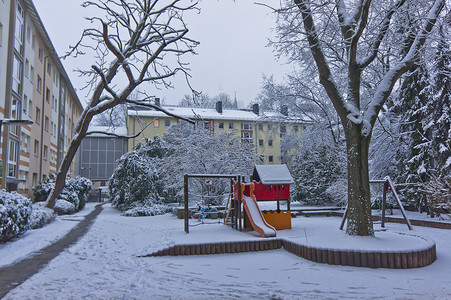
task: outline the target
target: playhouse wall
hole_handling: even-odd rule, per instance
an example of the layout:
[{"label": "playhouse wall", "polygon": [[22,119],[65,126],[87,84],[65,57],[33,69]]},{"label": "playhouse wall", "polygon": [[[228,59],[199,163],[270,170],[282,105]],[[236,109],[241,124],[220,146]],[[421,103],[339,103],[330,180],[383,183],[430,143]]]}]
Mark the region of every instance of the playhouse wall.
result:
[{"label": "playhouse wall", "polygon": [[272,200],[289,199],[290,197],[290,185],[288,184],[281,184],[265,185],[260,182],[255,182],[256,181],[253,182],[255,186],[254,193],[255,196],[257,201],[266,200]]},{"label": "playhouse wall", "polygon": [[271,211],[262,211],[263,217],[265,218],[266,222],[272,226],[277,230],[291,229],[291,212],[289,211],[280,211],[280,212],[269,210]]}]

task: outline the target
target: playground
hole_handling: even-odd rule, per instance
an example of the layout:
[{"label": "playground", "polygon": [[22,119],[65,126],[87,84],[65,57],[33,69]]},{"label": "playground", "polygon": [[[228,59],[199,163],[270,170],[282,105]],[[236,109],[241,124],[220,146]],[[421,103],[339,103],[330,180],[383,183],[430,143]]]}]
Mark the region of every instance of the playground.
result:
[{"label": "playground", "polygon": [[[223,211],[215,211],[216,218],[206,218],[208,211],[190,207],[185,201],[184,218],[178,218],[176,214],[134,218],[121,216],[120,212],[107,204],[102,206],[87,205],[86,210],[74,215],[60,218],[55,222],[43,228],[27,232],[25,236],[0,248],[0,268],[11,267],[8,271],[9,276],[27,272],[31,275],[11,288],[4,299],[23,299],[31,296],[40,299],[66,298],[75,299],[240,299],[328,299],[347,298],[370,299],[379,298],[402,299],[451,299],[451,242],[448,229],[412,226],[420,221],[417,214],[396,209],[392,218],[408,224],[400,224],[384,221],[375,225],[376,237],[363,237],[349,236],[342,230],[343,216],[315,214],[317,211],[289,201],[290,178],[279,171],[254,170],[252,181],[231,175],[231,196]],[[42,261],[42,268],[32,270],[33,266],[22,266],[20,270],[13,267],[26,257],[38,264],[47,245],[53,244],[69,232],[68,236],[91,215],[93,224],[75,243],[63,249],[50,261]],[[446,221],[435,224],[451,229],[451,221]],[[271,181],[266,174],[276,174],[279,181]],[[302,211],[316,212],[306,215],[290,213]],[[410,224],[409,215],[416,221]],[[207,177],[199,174],[191,177]],[[188,217],[196,214],[197,218]]]},{"label": "playground", "polygon": [[[74,299],[194,299],[328,299],[347,298],[370,299],[379,298],[402,299],[449,299],[451,295],[451,280],[449,273],[451,266],[451,242],[449,238],[450,230],[415,226],[414,233],[434,240],[437,244],[437,260],[427,267],[411,269],[364,268],[317,263],[296,256],[282,249],[278,250],[216,255],[139,257],[176,244],[215,242],[250,241],[271,240],[262,238],[254,231],[241,232],[223,224],[208,224],[192,227],[187,235],[183,230],[184,220],[170,214],[160,216],[133,218],[120,216],[120,212],[106,204],[90,229],[77,243],[61,253],[40,271],[8,294],[4,299],[24,299],[32,295],[38,299],[53,299],[57,298]],[[341,217],[310,216],[306,217],[300,216],[292,219],[292,230],[278,230],[278,238],[316,242],[329,243],[329,239],[347,238],[339,228]],[[54,228],[77,224],[75,215],[72,221],[61,220],[42,229],[47,233],[31,232],[23,238],[27,245],[34,245],[59,231]],[[412,233],[405,224],[386,223],[386,229],[391,232]],[[371,245],[373,238],[354,238],[358,244]],[[1,263],[10,253],[0,251]],[[11,244],[10,252],[20,252],[20,248]],[[390,241],[393,246],[403,246],[395,241]],[[328,237],[319,240],[320,236]]]}]

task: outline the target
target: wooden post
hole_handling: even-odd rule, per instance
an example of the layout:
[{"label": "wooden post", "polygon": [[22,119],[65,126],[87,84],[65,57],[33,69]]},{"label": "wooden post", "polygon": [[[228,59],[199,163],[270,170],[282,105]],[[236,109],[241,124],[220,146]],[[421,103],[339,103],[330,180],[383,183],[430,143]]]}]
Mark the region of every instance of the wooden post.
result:
[{"label": "wooden post", "polygon": [[185,226],[185,231],[188,235],[189,231],[189,216],[188,197],[188,174],[185,174],[184,177],[184,208]]},{"label": "wooden post", "polygon": [[238,214],[239,204],[241,200],[241,176],[238,176],[238,199],[236,199],[235,204],[234,215],[235,213],[235,229],[238,230]]},{"label": "wooden post", "polygon": [[410,221],[406,215],[404,208],[395,189],[394,183],[392,182],[390,177],[387,176],[385,179],[388,183],[397,202],[400,208],[402,214],[404,218],[409,229],[410,230],[412,230],[413,229],[411,224]]},{"label": "wooden post", "polygon": [[344,230],[343,229],[347,216],[348,210],[348,206],[346,206],[345,212],[344,212],[342,220],[340,227],[340,230]]},{"label": "wooden post", "polygon": [[381,225],[382,228],[385,228],[385,219],[386,201],[386,194],[388,186],[388,181],[385,181],[383,184],[383,191],[382,208]]},{"label": "wooden post", "polygon": [[242,210],[241,212],[242,201],[241,192],[243,192],[243,196],[245,191],[241,191],[241,184],[240,187],[240,196],[238,202],[238,209],[239,225],[239,231],[242,231]]}]

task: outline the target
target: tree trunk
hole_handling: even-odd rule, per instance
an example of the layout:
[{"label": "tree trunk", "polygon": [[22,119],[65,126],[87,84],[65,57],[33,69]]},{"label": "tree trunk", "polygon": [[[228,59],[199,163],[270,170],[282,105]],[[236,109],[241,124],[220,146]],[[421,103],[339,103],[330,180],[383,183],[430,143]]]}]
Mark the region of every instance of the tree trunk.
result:
[{"label": "tree trunk", "polygon": [[86,135],[90,122],[93,116],[87,113],[86,108],[80,117],[81,124],[77,125],[74,136],[59,168],[56,176],[55,185],[48,197],[46,201],[46,207],[53,208],[55,204],[56,200],[64,188],[66,176],[72,162],[83,139]]},{"label": "tree trunk", "polygon": [[347,226],[347,234],[351,235],[366,236],[374,236],[373,224],[371,216],[371,201],[369,179],[368,154],[369,151],[370,137],[366,137],[361,134],[361,125],[356,125],[348,121],[348,127],[346,131],[347,154],[348,174],[348,203]]}]

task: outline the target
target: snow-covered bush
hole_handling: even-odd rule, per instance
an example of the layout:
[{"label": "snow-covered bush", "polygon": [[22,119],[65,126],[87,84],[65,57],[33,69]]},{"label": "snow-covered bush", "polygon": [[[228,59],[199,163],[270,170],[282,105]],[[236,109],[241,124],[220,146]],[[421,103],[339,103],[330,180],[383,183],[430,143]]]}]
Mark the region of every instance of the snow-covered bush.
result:
[{"label": "snow-covered bush", "polygon": [[123,155],[116,163],[117,165],[110,179],[109,184],[110,193],[112,197],[112,206],[116,207],[124,211],[136,206],[136,203],[141,203],[141,205],[146,205],[150,206],[159,201],[159,195],[156,187],[157,175],[155,167],[152,160],[147,157],[141,146],[136,149]]},{"label": "snow-covered bush", "polygon": [[54,186],[55,182],[53,178],[48,178],[47,180],[43,181],[36,186],[34,190],[34,201],[37,202],[41,202],[46,201],[47,198]]},{"label": "snow-covered bush", "polygon": [[88,179],[84,177],[78,176],[74,177],[76,178],[70,179],[68,180],[69,182],[66,181],[66,187],[69,189],[73,190],[77,194],[78,202],[79,202],[77,207],[76,205],[77,210],[79,210],[83,209],[88,198],[92,187],[92,182]]},{"label": "snow-covered bush", "polygon": [[68,201],[60,199],[58,199],[55,203],[53,210],[59,215],[74,214],[72,213],[76,212],[76,209],[74,204]]},{"label": "snow-covered bush", "polygon": [[[73,204],[76,210],[77,211],[83,209],[84,206],[89,196],[90,191],[92,186],[92,182],[88,179],[77,175],[74,179],[66,178],[65,186],[58,199],[64,200]],[[45,201],[50,193],[54,186],[55,182],[54,180],[49,178],[45,181],[41,182],[35,189],[35,194],[34,192],[36,202]]]},{"label": "snow-covered bush", "polygon": [[127,210],[123,212],[123,215],[126,216],[136,217],[139,216],[150,216],[161,215],[166,213],[171,212],[171,207],[165,206],[167,205],[161,205],[155,204],[151,206],[143,205],[145,206],[137,206],[133,208]]},{"label": "snow-covered bush", "polygon": [[16,192],[9,193],[2,189],[0,192],[0,242],[4,242],[14,237],[18,236],[22,234],[30,228],[30,224],[29,220],[32,210],[32,204],[29,199],[24,197]]},{"label": "snow-covered bush", "polygon": [[30,227],[31,229],[35,229],[43,227],[44,225],[49,223],[55,220],[56,216],[56,215],[55,211],[46,207],[45,206],[43,202],[37,202],[32,205],[32,212],[30,216]]},{"label": "snow-covered bush", "polygon": [[442,213],[451,213],[451,175],[441,177],[439,176],[432,176],[432,178],[429,182],[424,185],[424,191],[428,197],[433,212],[439,215]]}]

